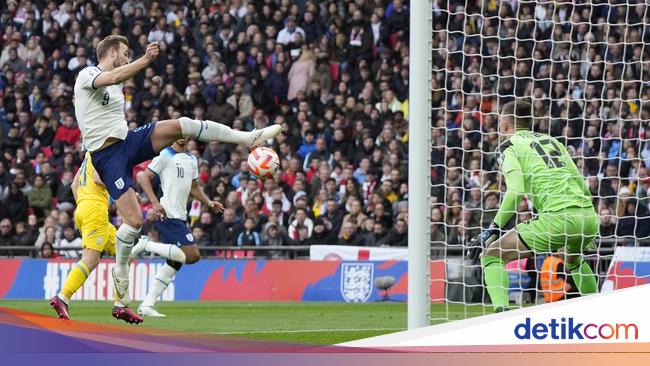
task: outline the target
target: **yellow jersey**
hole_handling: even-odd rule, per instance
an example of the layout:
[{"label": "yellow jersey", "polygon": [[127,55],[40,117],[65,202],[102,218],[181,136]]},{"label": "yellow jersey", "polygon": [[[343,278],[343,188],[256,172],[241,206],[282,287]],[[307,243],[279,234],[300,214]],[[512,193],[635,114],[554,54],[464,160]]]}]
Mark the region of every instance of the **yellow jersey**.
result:
[{"label": "yellow jersey", "polygon": [[86,153],[85,158],[79,170],[79,184],[77,188],[77,195],[76,200],[77,206],[74,217],[76,225],[82,236],[82,247],[92,249],[101,252],[105,251],[110,255],[115,255],[115,240],[116,230],[109,220],[108,210],[110,205],[110,200],[108,192],[104,186],[95,182],[94,179],[95,169],[92,162],[90,154]]},{"label": "yellow jersey", "polygon": [[79,185],[77,191],[77,206],[81,205],[85,201],[94,201],[95,205],[99,201],[105,205],[105,211],[108,211],[110,201],[108,192],[105,187],[95,182],[94,179],[95,169],[93,165],[90,153],[86,152],[84,160],[80,168],[79,177]]}]

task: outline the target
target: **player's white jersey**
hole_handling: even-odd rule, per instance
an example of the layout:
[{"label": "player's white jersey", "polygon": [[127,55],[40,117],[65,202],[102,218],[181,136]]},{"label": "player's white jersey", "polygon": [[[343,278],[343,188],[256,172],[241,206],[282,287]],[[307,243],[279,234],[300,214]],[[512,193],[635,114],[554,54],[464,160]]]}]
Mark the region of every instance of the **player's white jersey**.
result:
[{"label": "player's white jersey", "polygon": [[187,203],[193,181],[198,179],[198,164],[196,158],[189,153],[181,152],[177,152],[171,147],[167,147],[160,152],[159,156],[153,159],[148,168],[160,177],[163,194],[160,202],[166,212],[166,216],[169,218],[186,220],[187,210]]},{"label": "player's white jersey", "polygon": [[81,132],[83,145],[86,150],[93,151],[101,147],[108,137],[114,137],[122,140],[126,138],[128,130],[124,109],[125,102],[121,84],[97,88],[92,84],[102,71],[97,66],[89,66],[80,71],[77,77],[74,88],[74,101],[76,118]]}]

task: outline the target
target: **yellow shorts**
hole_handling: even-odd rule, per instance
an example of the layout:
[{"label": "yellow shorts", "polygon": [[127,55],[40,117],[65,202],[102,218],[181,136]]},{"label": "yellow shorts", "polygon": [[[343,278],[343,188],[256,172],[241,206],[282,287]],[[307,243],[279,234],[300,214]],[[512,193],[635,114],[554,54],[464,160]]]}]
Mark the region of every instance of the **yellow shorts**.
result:
[{"label": "yellow shorts", "polygon": [[115,256],[115,245],[116,229],[108,220],[107,206],[100,203],[95,203],[91,201],[87,201],[81,203],[77,208],[74,215],[76,228],[81,232],[82,238],[82,247],[92,249],[101,252],[106,252],[108,255]]}]

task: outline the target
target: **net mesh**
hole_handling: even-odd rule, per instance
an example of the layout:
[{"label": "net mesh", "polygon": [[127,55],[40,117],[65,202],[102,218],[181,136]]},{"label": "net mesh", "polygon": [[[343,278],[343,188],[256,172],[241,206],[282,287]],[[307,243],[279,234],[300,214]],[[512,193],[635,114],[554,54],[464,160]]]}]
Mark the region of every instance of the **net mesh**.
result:
[{"label": "net mesh", "polygon": [[[431,260],[446,262],[446,275],[431,273],[432,286],[444,286],[444,292],[432,292],[432,322],[447,321],[491,312],[490,301],[484,286],[481,267],[465,259],[463,247],[494,219],[506,187],[496,163],[499,142],[498,117],[504,103],[524,97],[531,103],[535,130],[556,137],[568,150],[591,191],[593,203],[600,217],[600,232],[593,249],[586,252],[584,257],[597,275],[600,287],[616,288],[645,282],[642,271],[637,271],[637,262],[632,263],[630,280],[616,281],[617,273],[609,269],[616,246],[626,246],[633,249],[649,244],[650,148],[650,45],[650,5],[642,1],[445,1],[433,0],[432,58],[431,249]],[[548,301],[540,290],[540,271],[549,253],[539,253],[534,258],[509,263],[510,299],[519,305]],[[508,228],[535,216],[531,201],[524,198]],[[563,273],[570,285],[570,275]],[[565,294],[571,298],[574,289]]]}]

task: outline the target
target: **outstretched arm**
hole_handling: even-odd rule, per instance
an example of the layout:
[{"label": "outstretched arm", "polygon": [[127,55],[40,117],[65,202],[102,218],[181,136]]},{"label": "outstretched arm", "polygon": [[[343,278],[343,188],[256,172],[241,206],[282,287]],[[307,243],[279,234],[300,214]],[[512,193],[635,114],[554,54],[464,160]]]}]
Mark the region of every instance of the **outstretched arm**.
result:
[{"label": "outstretched arm", "polygon": [[131,78],[144,69],[156,58],[159,52],[158,45],[157,43],[150,43],[147,47],[144,55],[133,62],[118,67],[109,71],[102,71],[94,80],[92,84],[93,89],[121,83]]}]

